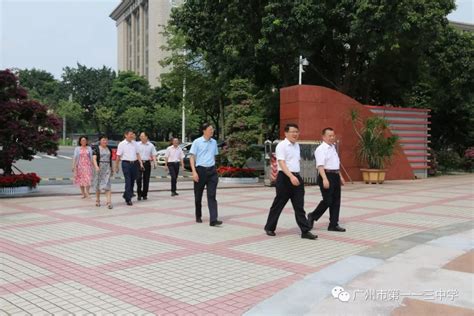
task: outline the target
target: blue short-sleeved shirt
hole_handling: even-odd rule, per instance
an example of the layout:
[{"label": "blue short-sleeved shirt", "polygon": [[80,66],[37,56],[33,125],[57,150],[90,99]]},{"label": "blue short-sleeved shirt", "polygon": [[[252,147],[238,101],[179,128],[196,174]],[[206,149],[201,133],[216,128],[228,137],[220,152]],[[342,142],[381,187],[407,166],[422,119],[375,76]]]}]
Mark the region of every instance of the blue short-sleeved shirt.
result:
[{"label": "blue short-sleeved shirt", "polygon": [[215,165],[215,156],[219,154],[216,140],[212,138],[207,140],[202,136],[193,141],[190,151],[189,150],[190,154],[194,155],[196,162],[196,166],[211,167]]}]

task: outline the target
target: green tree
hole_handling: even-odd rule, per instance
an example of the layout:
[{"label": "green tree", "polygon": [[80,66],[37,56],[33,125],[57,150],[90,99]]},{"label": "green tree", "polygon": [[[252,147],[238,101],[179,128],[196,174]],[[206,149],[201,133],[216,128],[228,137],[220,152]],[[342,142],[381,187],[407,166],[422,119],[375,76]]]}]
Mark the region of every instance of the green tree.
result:
[{"label": "green tree", "polygon": [[230,86],[231,89],[229,95],[231,102],[227,110],[226,128],[228,148],[225,154],[228,161],[235,167],[243,167],[249,158],[253,157],[259,160],[259,154],[252,145],[258,143],[261,138],[263,118],[261,108],[257,107],[253,96],[255,88],[249,80],[241,79],[236,79],[231,81]]},{"label": "green tree", "polygon": [[466,148],[474,146],[474,37],[473,33],[461,32],[449,26],[442,32],[428,52],[427,57],[422,66],[423,70],[421,79],[408,94],[407,103],[414,106],[431,109],[431,133],[433,142],[432,146],[438,150],[456,150],[462,157]]},{"label": "green tree", "polygon": [[57,108],[56,113],[62,118],[66,117],[66,128],[68,133],[77,132],[84,129],[86,127],[84,117],[84,110],[78,102],[72,102],[64,100],[60,100]]},{"label": "green tree", "polygon": [[153,92],[150,87],[148,82],[145,78],[130,71],[123,71],[125,72],[120,72],[113,82],[110,91],[104,104],[113,108],[120,115],[125,112],[128,108],[137,107],[143,107],[151,110],[153,104],[152,99]]},{"label": "green tree", "polygon": [[115,134],[120,134],[120,131],[118,127],[118,117],[116,112],[113,108],[104,106],[98,106],[95,112],[95,120],[97,121],[99,130],[109,136],[109,137]]},{"label": "green tree", "polygon": [[76,68],[65,67],[63,71],[62,78],[67,94],[72,94],[73,100],[81,105],[85,111],[86,120],[94,120],[94,124],[97,129],[99,123],[95,121],[96,116],[94,115],[97,107],[101,105],[105,104],[106,99],[116,75],[112,69],[105,66],[101,68],[90,68],[84,65],[78,63]]},{"label": "green tree", "polygon": [[56,80],[52,74],[46,71],[34,68],[32,69],[20,69],[16,72],[21,86],[27,89],[31,99],[35,99],[45,104],[49,105],[51,109],[56,109],[60,101],[67,98],[64,88],[60,81]]}]

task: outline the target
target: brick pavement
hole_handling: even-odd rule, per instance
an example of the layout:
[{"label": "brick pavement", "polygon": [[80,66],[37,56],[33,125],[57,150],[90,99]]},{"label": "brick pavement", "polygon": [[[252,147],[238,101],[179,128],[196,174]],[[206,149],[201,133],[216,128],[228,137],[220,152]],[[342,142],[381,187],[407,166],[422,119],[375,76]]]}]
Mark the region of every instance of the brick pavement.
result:
[{"label": "brick pavement", "polygon": [[[0,314],[87,314],[230,315],[240,315],[259,303],[307,276],[345,258],[370,249],[389,241],[453,224],[472,222],[474,198],[472,187],[474,178],[471,174],[413,181],[394,181],[379,185],[349,184],[343,190],[341,224],[349,230],[342,234],[325,230],[328,222],[327,214],[314,226],[319,239],[315,241],[301,239],[289,204],[281,217],[275,238],[266,237],[262,229],[275,189],[262,187],[224,189],[218,190],[219,214],[225,225],[215,228],[194,222],[192,191],[182,191],[179,197],[171,198],[168,192],[153,192],[147,201],[136,202],[133,207],[128,207],[114,193],[115,206],[113,210],[94,207],[94,200],[83,200],[76,196],[50,196],[0,200],[0,247],[2,251],[2,272],[0,278]],[[319,202],[320,195],[317,187],[307,187],[305,205],[309,211]]]}]

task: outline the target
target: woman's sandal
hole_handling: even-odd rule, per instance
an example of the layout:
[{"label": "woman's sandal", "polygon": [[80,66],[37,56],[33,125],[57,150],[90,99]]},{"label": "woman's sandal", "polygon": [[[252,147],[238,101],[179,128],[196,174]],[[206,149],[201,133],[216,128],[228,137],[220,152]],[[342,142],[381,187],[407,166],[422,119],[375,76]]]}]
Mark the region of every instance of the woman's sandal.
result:
[{"label": "woman's sandal", "polygon": [[107,203],[107,208],[109,209],[113,209],[113,205],[109,203]]},{"label": "woman's sandal", "polygon": [[100,207],[100,200],[96,200],[96,206],[99,207]]}]

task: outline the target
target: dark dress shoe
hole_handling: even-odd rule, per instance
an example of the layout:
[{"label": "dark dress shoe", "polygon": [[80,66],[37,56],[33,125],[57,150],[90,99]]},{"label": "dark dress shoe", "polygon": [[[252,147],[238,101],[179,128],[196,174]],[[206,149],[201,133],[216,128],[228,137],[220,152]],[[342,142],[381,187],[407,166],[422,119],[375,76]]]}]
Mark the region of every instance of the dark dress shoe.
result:
[{"label": "dark dress shoe", "polygon": [[137,199],[138,201],[142,200],[142,197],[140,196],[139,195]]},{"label": "dark dress shoe", "polygon": [[132,201],[126,201],[126,203],[127,205],[132,206],[133,205]]},{"label": "dark dress shoe", "polygon": [[172,191],[171,196],[175,196],[179,194],[175,193],[177,192],[173,192]]},{"label": "dark dress shoe", "polygon": [[202,223],[203,222],[201,218],[196,218],[196,222],[198,223]]},{"label": "dark dress shoe", "polygon": [[218,220],[212,222],[211,221],[210,226],[219,226],[223,224],[223,222]]},{"label": "dark dress shoe", "polygon": [[328,231],[343,232],[347,231],[345,230],[347,229],[340,227],[342,226],[336,225],[338,226],[330,226],[328,227]]},{"label": "dark dress shoe", "polygon": [[318,236],[313,234],[312,233],[308,231],[309,232],[305,232],[301,234],[301,238],[306,239],[314,240],[318,238]]},{"label": "dark dress shoe", "polygon": [[311,229],[314,227],[314,219],[312,215],[312,213],[308,213],[307,219],[308,217],[308,223]]},{"label": "dark dress shoe", "polygon": [[176,192],[174,192],[174,195],[176,196],[180,195]]},{"label": "dark dress shoe", "polygon": [[266,235],[271,236],[276,236],[275,232],[270,230],[265,230],[266,234]]},{"label": "dark dress shoe", "polygon": [[147,197],[145,196],[144,195],[143,200],[147,200]]}]

